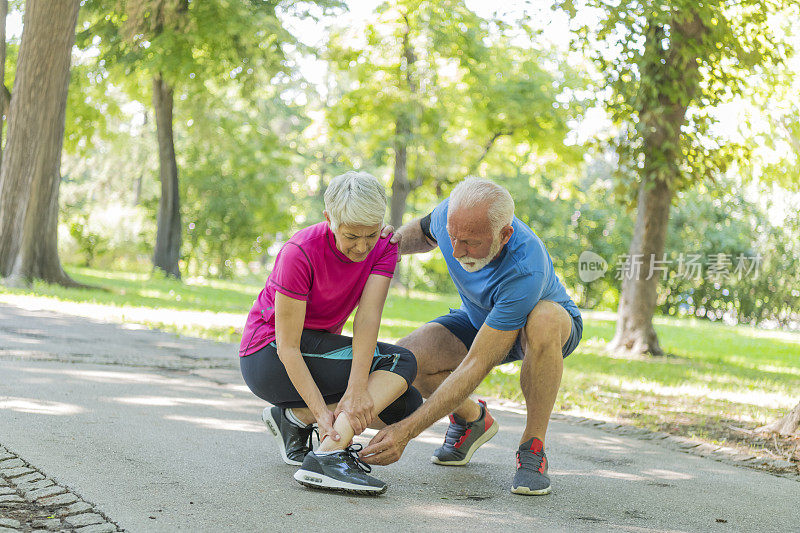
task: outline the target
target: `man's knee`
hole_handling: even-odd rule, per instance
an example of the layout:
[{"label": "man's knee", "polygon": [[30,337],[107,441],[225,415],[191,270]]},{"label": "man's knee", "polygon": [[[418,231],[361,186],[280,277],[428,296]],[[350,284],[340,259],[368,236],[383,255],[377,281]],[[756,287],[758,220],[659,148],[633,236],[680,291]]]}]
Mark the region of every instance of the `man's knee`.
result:
[{"label": "man's knee", "polygon": [[434,322],[424,324],[419,328],[397,342],[397,345],[410,350],[416,357],[418,368],[418,375],[425,374],[435,374],[445,371],[452,370],[458,366],[467,353],[467,349],[461,341],[443,325]]},{"label": "man's knee", "polygon": [[529,314],[524,330],[523,341],[526,356],[538,354],[556,349],[560,350],[569,337],[571,331],[572,323],[570,315],[560,304],[547,300],[541,300]]}]

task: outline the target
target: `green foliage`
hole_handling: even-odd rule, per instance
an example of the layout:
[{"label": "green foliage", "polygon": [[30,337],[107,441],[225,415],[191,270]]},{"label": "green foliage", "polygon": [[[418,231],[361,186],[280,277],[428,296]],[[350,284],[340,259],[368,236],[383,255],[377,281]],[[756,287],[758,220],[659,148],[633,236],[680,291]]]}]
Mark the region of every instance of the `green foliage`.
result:
[{"label": "green foliage", "polygon": [[69,222],[69,234],[76,242],[84,258],[83,266],[89,267],[97,255],[105,251],[107,244],[107,239],[97,233],[91,231],[87,228],[89,216],[88,214],[80,214],[73,220]]},{"label": "green foliage", "polygon": [[335,86],[329,96],[328,133],[333,145],[344,147],[350,161],[370,169],[384,169],[393,162],[397,143],[407,146],[409,175],[414,203],[428,204],[468,173],[517,174],[520,167],[545,158],[575,163],[580,152],[564,145],[568,120],[579,111],[571,92],[582,84],[582,78],[567,65],[555,59],[553,51],[531,45],[519,46],[519,32],[500,22],[481,19],[458,0],[439,2],[399,0],[382,4],[374,21],[367,24],[361,40],[346,31],[333,32],[326,53]]},{"label": "green foliage", "polygon": [[[98,58],[107,68],[117,70],[126,76],[146,74],[148,79],[158,73],[173,86],[202,85],[206,80],[241,77],[246,78],[256,72],[277,72],[283,69],[281,62],[285,59],[282,46],[295,40],[282,26],[276,14],[276,2],[243,2],[211,1],[199,2],[156,0],[88,0],[84,4],[76,42],[81,49],[95,48],[101,52]],[[137,81],[135,76],[127,85],[135,90]]]},{"label": "green foliage", "polygon": [[232,277],[235,260],[248,262],[262,259],[279,234],[292,226],[297,212],[291,183],[302,175],[303,158],[289,147],[297,142],[308,121],[298,119],[299,111],[284,103],[278,95],[287,87],[277,86],[261,92],[265,97],[242,98],[230,84],[189,103],[181,109],[179,130],[182,134],[177,143],[182,174],[183,218],[188,227],[185,248],[192,272]]},{"label": "green foliage", "polygon": [[700,3],[689,0],[634,1],[624,2],[600,0],[561,0],[556,5],[574,17],[578,10],[589,10],[598,17],[597,23],[578,26],[576,43],[592,58],[599,74],[598,95],[621,131],[611,142],[620,156],[619,195],[631,202],[635,199],[638,181],[649,179],[667,180],[674,190],[683,190],[698,181],[710,182],[722,177],[733,162],[745,163],[753,146],[719,138],[712,130],[714,107],[749,92],[754,73],[761,84],[771,84],[777,66],[784,62],[792,50],[772,30],[767,18],[789,8],[789,0],[745,0],[735,3],[722,0]]},{"label": "green foliage", "polygon": [[[70,152],[85,145],[90,138],[129,138],[137,149],[128,153],[126,161],[147,160],[139,170],[129,169],[128,178],[147,183],[143,195],[137,192],[134,202],[143,206],[155,220],[157,189],[153,187],[155,138],[152,127],[108,130],[102,126],[116,111],[118,92],[149,107],[152,79],[158,75],[175,88],[175,141],[181,187],[183,219],[186,224],[185,249],[191,271],[230,277],[234,262],[261,258],[277,233],[292,226],[292,211],[280,208],[292,202],[287,178],[302,158],[297,157],[296,138],[308,122],[300,117],[303,110],[289,106],[282,99],[286,93],[298,92],[297,78],[291,70],[291,53],[301,46],[284,26],[279,14],[289,12],[296,17],[319,16],[342,4],[332,0],[294,3],[163,0],[88,0],[84,5],[76,43],[90,59],[73,72],[73,81],[79,85],[72,107],[71,125],[82,137],[67,136]],[[153,147],[138,149],[141,134],[149,135]],[[106,161],[126,158],[115,152],[103,154]],[[90,102],[94,91],[101,96]],[[92,156],[100,155],[92,145]]]}]

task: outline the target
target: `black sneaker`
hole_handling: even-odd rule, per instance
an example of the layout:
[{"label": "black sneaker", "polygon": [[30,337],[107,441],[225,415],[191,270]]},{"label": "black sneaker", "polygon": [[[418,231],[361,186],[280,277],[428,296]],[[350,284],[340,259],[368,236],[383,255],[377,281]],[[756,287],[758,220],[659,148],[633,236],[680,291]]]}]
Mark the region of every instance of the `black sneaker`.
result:
[{"label": "black sneaker", "polygon": [[376,495],[384,493],[387,488],[386,483],[368,475],[372,468],[360,460],[357,453],[362,449],[361,444],[354,444],[341,451],[323,455],[317,455],[313,451],[307,454],[300,469],[294,474],[294,478],[303,485],[312,488],[338,491],[357,494]]},{"label": "black sneaker", "polygon": [[481,415],[475,422],[469,422],[454,414],[450,414],[450,423],[445,436],[444,444],[436,450],[431,458],[432,463],[450,466],[457,466],[466,465],[470,460],[474,452],[482,445],[490,440],[498,431],[499,425],[489,412],[484,401],[478,400],[481,407]]},{"label": "black sneaker", "polygon": [[312,450],[312,436],[314,429],[313,424],[301,429],[286,418],[285,409],[274,406],[265,408],[262,413],[262,420],[277,442],[284,462],[290,465],[300,466],[306,456]]},{"label": "black sneaker", "polygon": [[548,471],[548,462],[543,448],[543,444],[538,438],[533,438],[521,445],[516,453],[517,469],[512,484],[511,492],[516,494],[529,495],[544,495],[551,493],[551,486]]}]

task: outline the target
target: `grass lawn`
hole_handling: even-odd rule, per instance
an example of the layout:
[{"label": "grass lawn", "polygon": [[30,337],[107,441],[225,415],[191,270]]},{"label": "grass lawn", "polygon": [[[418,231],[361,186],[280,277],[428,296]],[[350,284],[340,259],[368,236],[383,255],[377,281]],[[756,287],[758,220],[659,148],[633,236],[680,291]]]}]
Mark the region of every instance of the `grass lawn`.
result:
[{"label": "grass lawn", "polygon": [[[681,435],[694,436],[718,443],[738,442],[758,446],[766,444],[747,440],[747,435],[733,428],[751,429],[783,415],[800,400],[800,333],[769,331],[684,319],[656,318],[656,327],[662,346],[670,355],[666,357],[619,357],[605,352],[605,343],[613,337],[615,322],[586,315],[583,341],[574,353],[566,359],[561,391],[556,406],[557,411],[610,419]],[[263,285],[263,280],[231,281],[191,279],[181,283],[144,274],[100,271],[73,267],[67,269],[74,278],[86,284],[101,286],[106,290],[76,290],[38,284],[30,290],[0,288],[0,292],[41,295],[74,302],[89,302],[116,306],[223,312],[245,315]],[[429,320],[459,305],[458,297],[413,293],[407,296],[392,290],[386,303],[381,338],[397,339]],[[478,393],[523,401],[518,384],[519,362],[496,368],[479,388]],[[237,343],[239,333],[233,328],[178,327],[167,323],[146,322],[149,326]]]}]

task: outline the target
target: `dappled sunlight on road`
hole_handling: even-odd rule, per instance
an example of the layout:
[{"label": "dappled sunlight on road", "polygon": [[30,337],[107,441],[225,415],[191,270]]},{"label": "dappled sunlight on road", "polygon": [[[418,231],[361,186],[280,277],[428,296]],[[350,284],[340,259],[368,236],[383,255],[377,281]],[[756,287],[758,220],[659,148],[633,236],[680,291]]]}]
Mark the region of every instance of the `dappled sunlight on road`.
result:
[{"label": "dappled sunlight on road", "polygon": [[266,431],[263,424],[244,420],[229,420],[207,417],[192,417],[176,415],[168,415],[163,417],[166,420],[185,422],[209,429],[231,431],[259,433]]},{"label": "dappled sunlight on road", "polygon": [[32,373],[49,373],[61,375],[83,380],[102,383],[129,384],[135,383],[157,385],[155,384],[166,385],[186,384],[186,380],[163,377],[156,374],[149,374],[133,372],[108,371],[92,370],[76,370],[64,369],[54,370],[43,368],[26,368],[21,371]]},{"label": "dappled sunlight on road", "polygon": [[630,446],[626,445],[623,440],[611,437],[591,437],[575,432],[566,432],[559,435],[559,440],[571,444],[579,446],[583,446],[588,450],[597,449],[612,453],[624,454],[632,452]]},{"label": "dappled sunlight on road", "polygon": [[648,481],[648,478],[635,474],[615,471],[602,469],[591,470],[593,471],[577,470],[554,470],[550,472],[551,477],[555,478],[565,476],[593,477],[597,477],[627,481],[642,482]]},{"label": "dappled sunlight on road", "polygon": [[168,386],[177,391],[194,390],[207,390],[217,394],[222,389],[246,392],[248,397],[252,396],[248,389],[243,390],[238,386],[232,386],[204,380],[185,373],[186,377],[176,377],[166,376],[160,373],[148,373],[137,371],[91,370],[77,370],[62,368],[56,370],[47,368],[24,368],[19,371],[31,374],[52,375],[61,382],[65,376],[76,380],[107,384],[152,385]]},{"label": "dappled sunlight on road", "polygon": [[157,396],[139,396],[135,397],[121,397],[113,398],[113,401],[134,405],[171,407],[185,405],[199,405],[223,408],[238,407],[241,401],[226,399],[222,400],[214,399],[188,398]]},{"label": "dappled sunlight on road", "polygon": [[77,405],[59,402],[35,399],[14,397],[5,397],[0,400],[0,409],[5,409],[25,413],[45,415],[73,415],[81,413],[85,410]]},{"label": "dappled sunlight on road", "polygon": [[655,469],[650,469],[646,470],[642,470],[642,474],[650,476],[657,478],[671,480],[685,480],[694,478],[691,475],[674,471],[669,470]]}]

